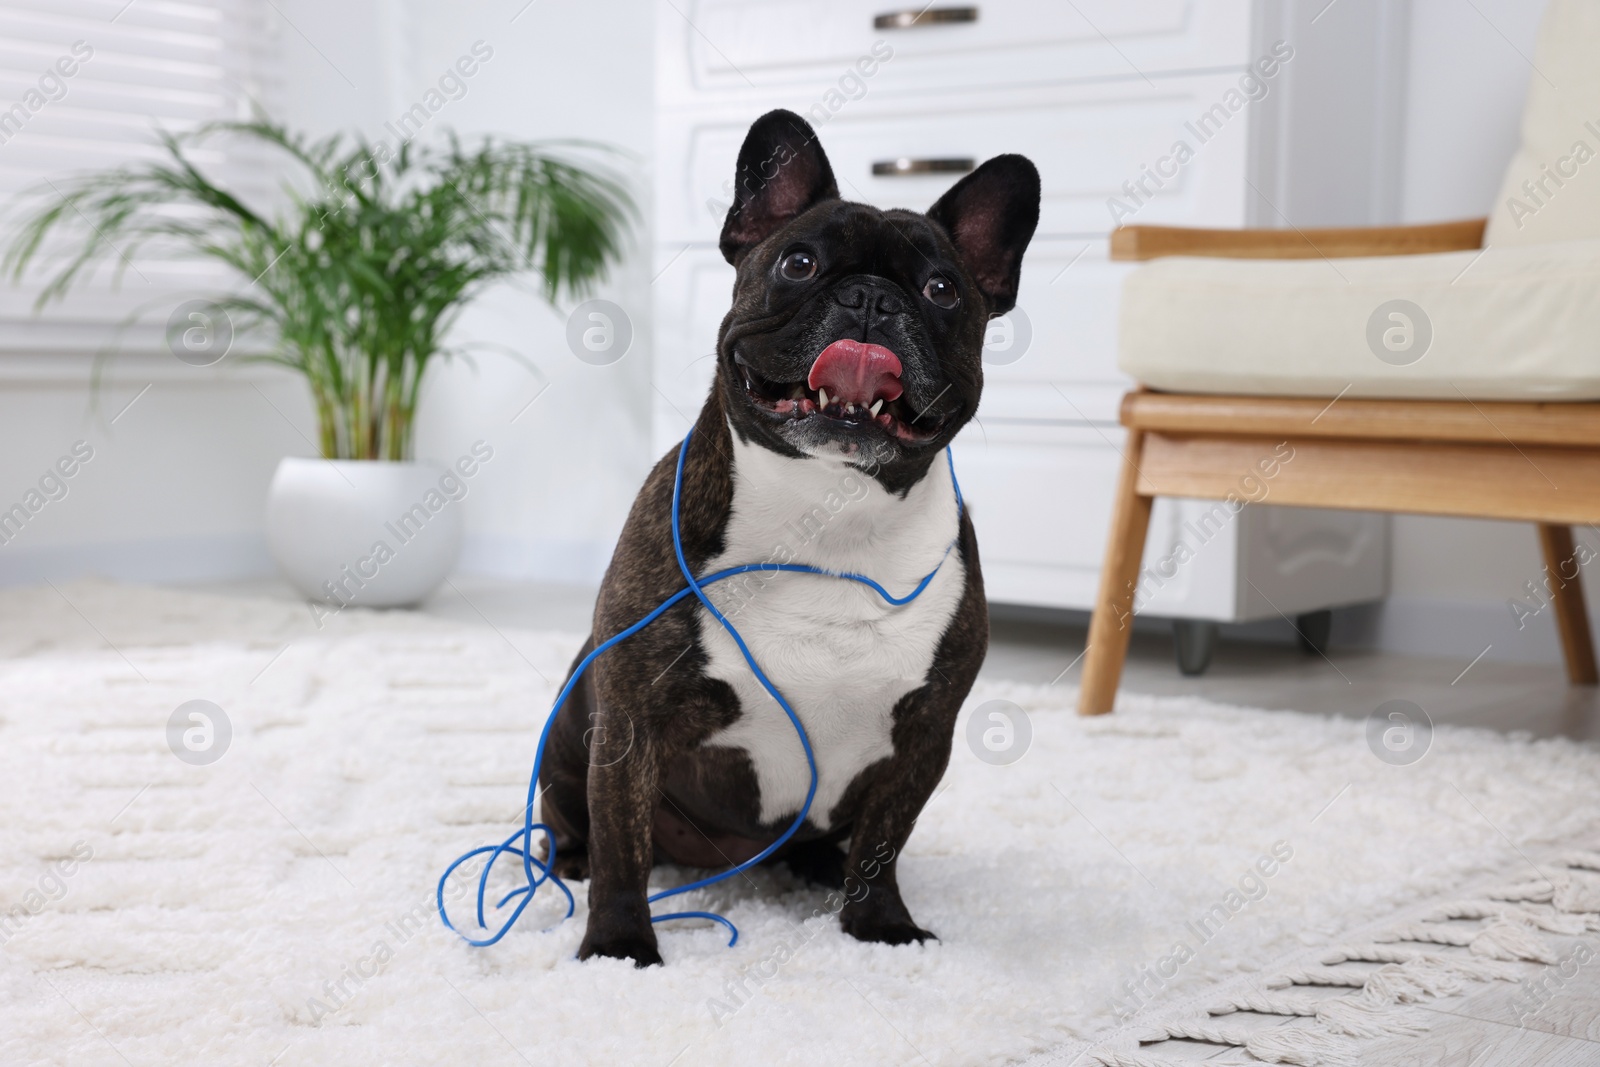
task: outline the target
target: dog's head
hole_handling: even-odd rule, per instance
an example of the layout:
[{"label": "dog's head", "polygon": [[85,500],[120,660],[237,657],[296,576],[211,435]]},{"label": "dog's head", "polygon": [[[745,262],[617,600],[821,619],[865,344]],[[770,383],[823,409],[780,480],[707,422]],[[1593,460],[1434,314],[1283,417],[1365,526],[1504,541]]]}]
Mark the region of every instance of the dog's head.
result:
[{"label": "dog's head", "polygon": [[957,183],[925,213],[881,209],[840,199],[831,167],[810,125],[792,112],[777,110],[760,117],[752,126],[738,156],[734,199],[721,232],[720,251],[738,269],[733,303],[718,340],[718,386],[735,431],[783,454],[839,457],[866,468],[923,468],[976,412],[982,387],[982,349],[987,320],[1014,307],[1022,258],[1039,218],[1040,182],[1036,168],[1021,155],[995,156]]}]

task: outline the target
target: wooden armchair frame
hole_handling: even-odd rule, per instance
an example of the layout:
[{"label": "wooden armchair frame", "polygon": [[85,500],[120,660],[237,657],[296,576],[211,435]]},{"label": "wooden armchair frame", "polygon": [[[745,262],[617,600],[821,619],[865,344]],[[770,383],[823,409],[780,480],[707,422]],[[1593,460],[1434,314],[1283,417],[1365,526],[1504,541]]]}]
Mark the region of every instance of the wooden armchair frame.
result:
[{"label": "wooden armchair frame", "polygon": [[[1600,523],[1600,404],[1296,398],[1160,393],[1140,389],[1124,397],[1120,420],[1128,430],[1105,560],[1089,631],[1079,709],[1083,715],[1111,712],[1131,637],[1133,604],[1153,501],[1158,496],[1224,499],[1237,490],[1238,477],[1286,440],[1294,449],[1294,461],[1280,466],[1271,486],[1274,504],[1522,520],[1537,523],[1569,681],[1590,686],[1600,681],[1571,527]],[[1408,254],[1479,249],[1484,219],[1419,226],[1360,229],[1222,231],[1155,226],[1121,227],[1110,238],[1113,260],[1145,260],[1168,255],[1287,259]]]}]

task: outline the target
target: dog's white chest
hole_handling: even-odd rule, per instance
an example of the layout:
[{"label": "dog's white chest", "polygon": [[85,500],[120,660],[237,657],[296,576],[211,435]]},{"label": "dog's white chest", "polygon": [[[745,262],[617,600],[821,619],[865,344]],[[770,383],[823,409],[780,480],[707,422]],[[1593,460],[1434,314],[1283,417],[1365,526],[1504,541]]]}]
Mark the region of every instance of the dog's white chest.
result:
[{"label": "dog's white chest", "polygon": [[[906,693],[921,686],[964,590],[964,570],[957,551],[949,548],[957,535],[959,517],[950,470],[942,460],[903,498],[888,492],[870,477],[842,463],[823,458],[789,459],[755,444],[742,444],[734,433],[734,496],[723,555],[709,562],[707,572],[745,563],[798,563],[871,577],[895,597],[905,597],[938,564],[938,572],[919,597],[904,606],[892,606],[866,585],[837,577],[783,572],[737,576],[707,588],[707,594],[739,631],[764,672],[794,709],[806,729],[817,762],[818,786],[809,818],[827,828],[832,810],[859,771],[890,754],[893,707]],[[699,615],[701,637],[708,654],[707,674],[729,683],[740,699],[743,716],[705,744],[743,749],[750,757],[759,783],[762,819],[769,822],[799,812],[810,777],[800,740],[783,709],[762,689],[730,636],[702,606]]]}]

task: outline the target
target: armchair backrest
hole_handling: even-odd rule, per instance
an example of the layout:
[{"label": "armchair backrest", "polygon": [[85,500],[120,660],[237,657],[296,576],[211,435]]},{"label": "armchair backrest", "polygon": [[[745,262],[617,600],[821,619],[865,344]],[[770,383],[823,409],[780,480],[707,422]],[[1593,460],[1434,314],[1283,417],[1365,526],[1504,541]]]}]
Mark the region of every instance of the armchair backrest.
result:
[{"label": "armchair backrest", "polygon": [[1485,235],[1486,245],[1511,246],[1600,237],[1600,0],[1550,0],[1543,18],[1533,60],[1534,67],[1521,126],[1521,144],[1508,169]]}]

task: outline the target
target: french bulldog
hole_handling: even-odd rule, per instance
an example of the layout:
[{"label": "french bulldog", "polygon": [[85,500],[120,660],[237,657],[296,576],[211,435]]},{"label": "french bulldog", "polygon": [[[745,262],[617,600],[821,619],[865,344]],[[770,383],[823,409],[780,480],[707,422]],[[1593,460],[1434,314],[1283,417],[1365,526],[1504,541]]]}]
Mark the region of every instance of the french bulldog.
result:
[{"label": "french bulldog", "polygon": [[[900,598],[935,571],[919,597],[896,607],[859,582],[806,573],[756,571],[705,588],[806,727],[817,765],[816,795],[802,826],[773,857],[810,882],[837,888],[856,881],[838,913],[843,930],[863,941],[902,945],[934,936],[913,921],[896,882],[897,858],[948,763],[958,713],[987,651],[988,619],[974,528],[961,506],[944,449],[979,407],[986,323],[1015,305],[1021,259],[1039,220],[1040,180],[1034,165],[1018,154],[994,157],[961,179],[924,214],[845,201],[813,129],[796,114],[777,109],[754,122],[737,157],[734,198],[721,231],[720,250],[737,271],[731,308],[719,328],[714,384],[696,421],[683,468],[680,511],[682,554],[697,577],[745,563],[797,563],[869,577]],[[811,777],[800,739],[782,708],[762,689],[727,632],[698,601],[689,597],[595,662],[557,714],[541,774],[541,818],[552,829],[558,876],[588,880],[589,917],[578,956],[624,958],[646,967],[662,960],[645,898],[654,863],[723,869],[754,857],[782,835],[803,807]],[[598,596],[591,635],[577,659],[684,588],[671,533],[677,447],[657,463],[632,506]]]}]

